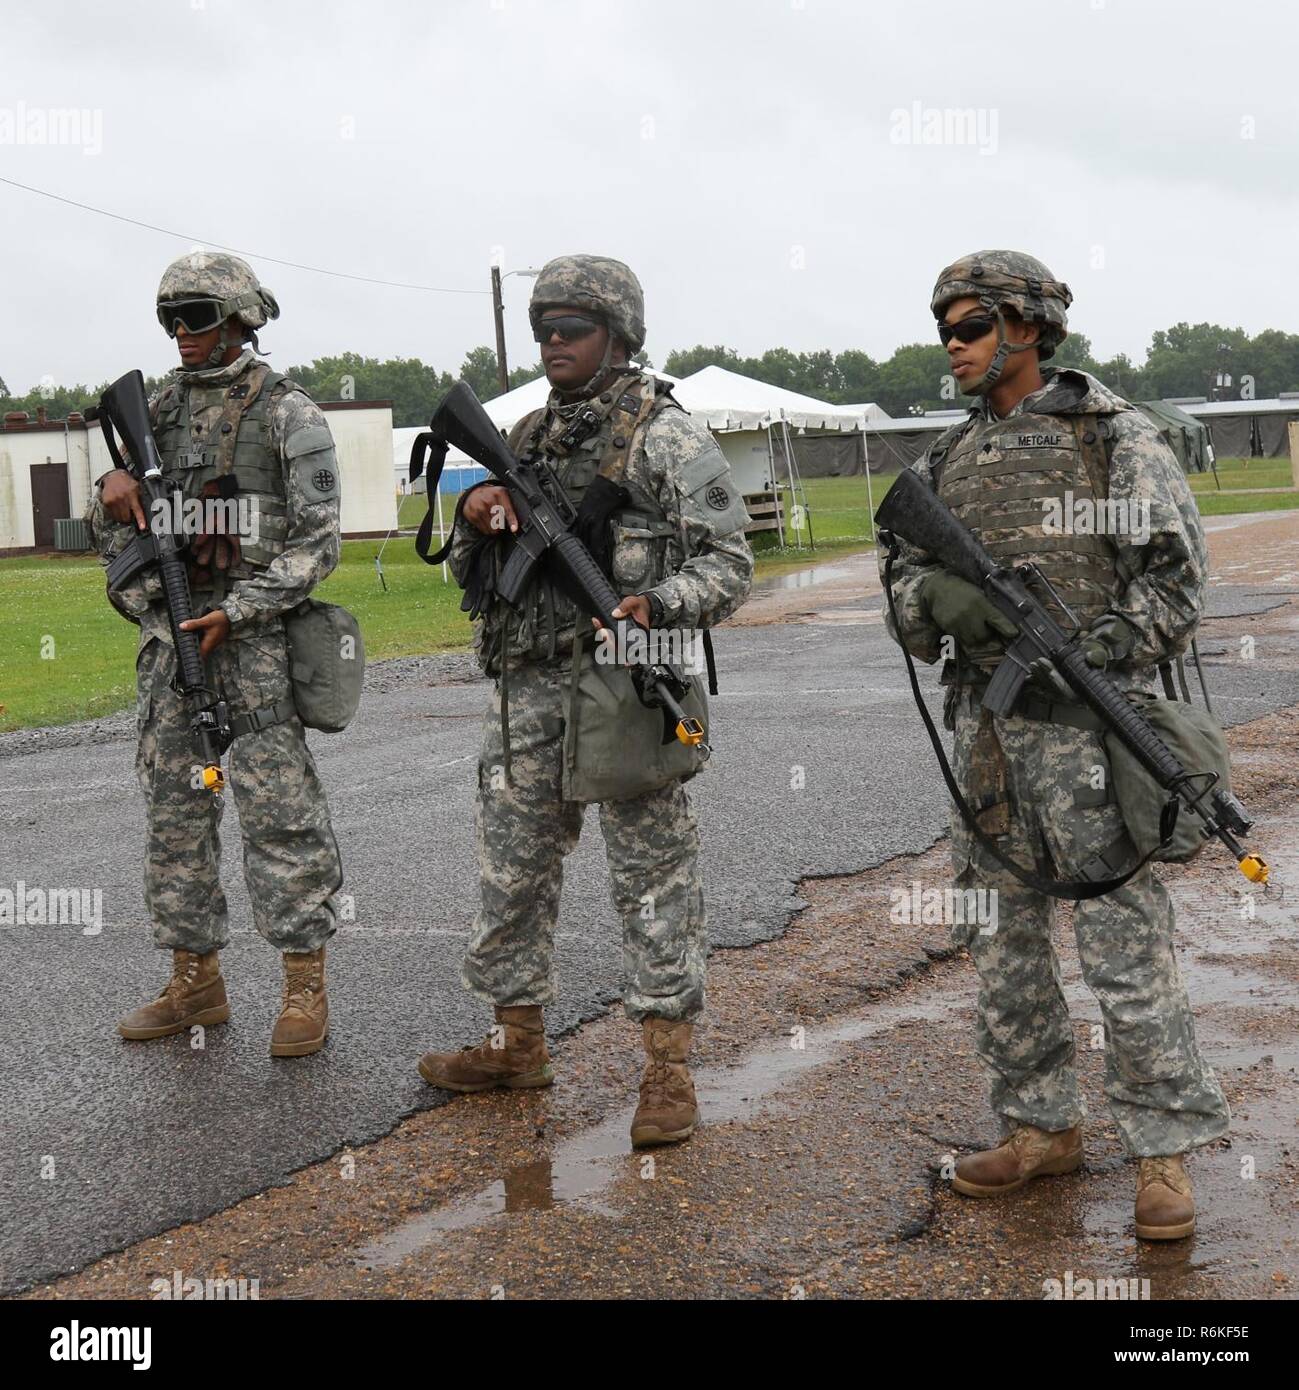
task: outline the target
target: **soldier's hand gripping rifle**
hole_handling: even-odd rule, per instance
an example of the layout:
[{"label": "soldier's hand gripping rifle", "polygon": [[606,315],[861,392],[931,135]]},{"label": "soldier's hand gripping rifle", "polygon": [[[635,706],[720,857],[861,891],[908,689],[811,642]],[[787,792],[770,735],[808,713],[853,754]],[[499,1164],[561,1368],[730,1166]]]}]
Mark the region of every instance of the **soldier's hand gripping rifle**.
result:
[{"label": "soldier's hand gripping rifle", "polygon": [[[162,587],[177,658],[176,689],[184,699],[201,765],[202,786],[219,798],[226,784],[220,758],[230,741],[226,704],[207,686],[198,634],[181,629],[181,624],[195,617],[183,552],[185,540],[175,535],[169,524],[142,532],[108,565],[108,587],[117,589],[145,570],[156,566]],[[98,404],[85,412],[88,420],[99,420],[105,442],[116,466],[129,472],[140,485],[147,517],[172,516],[174,496],[163,479],[159,453],[150,427],[148,404],[141,373],[135,369],[106,388]]]},{"label": "soldier's hand gripping rifle", "polygon": [[[1174,813],[1182,807],[1199,817],[1204,838],[1216,837],[1230,850],[1243,874],[1253,882],[1267,883],[1267,863],[1240,843],[1254,823],[1228,788],[1216,786],[1217,774],[1187,771],[1143,715],[1102,671],[1089,664],[1080,644],[1081,628],[1037,567],[1029,564],[1010,569],[998,565],[973,535],[914,471],[904,468],[875,515],[880,541],[889,547],[885,571],[885,589],[895,628],[900,634],[890,581],[898,536],[939,559],[946,569],[975,585],[1018,630],[985,691],[982,704],[998,716],[1011,713],[1033,663],[1045,657],[1061,678],[1104,722],[1169,795],[1160,840],[1171,839]],[[1065,630],[1028,588],[1028,579],[1040,582],[1074,627]],[[909,653],[904,647],[915,693],[938,752],[942,749],[920,695]],[[944,760],[944,772],[959,806],[964,805]],[[1131,875],[1125,875],[1100,891],[1109,891]]]},{"label": "soldier's hand gripping rifle", "polygon": [[[576,602],[611,631],[619,652],[628,652],[628,629],[648,630],[634,620],[612,616],[621,600],[581,539],[572,530],[578,516],[546,461],[542,457],[515,458],[468,384],[458,381],[436,409],[429,426],[430,443],[456,447],[488,470],[508,490],[520,524],[495,592],[516,609],[540,563],[548,565]],[[680,703],[690,686],[676,666],[661,662],[629,662],[629,670],[641,704],[664,711],[664,743],[675,737],[684,744],[706,748],[702,723],[687,714]],[[428,486],[436,487],[436,476],[429,478]]]}]

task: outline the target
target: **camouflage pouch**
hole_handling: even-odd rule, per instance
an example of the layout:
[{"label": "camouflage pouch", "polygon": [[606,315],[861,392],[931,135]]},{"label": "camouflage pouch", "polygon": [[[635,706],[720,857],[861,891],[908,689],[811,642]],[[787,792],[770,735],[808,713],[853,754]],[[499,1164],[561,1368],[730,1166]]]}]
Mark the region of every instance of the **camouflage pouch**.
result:
[{"label": "camouflage pouch", "polygon": [[979,721],[972,748],[969,765],[969,783],[966,795],[979,827],[986,834],[995,836],[1010,833],[1010,811],[1007,767],[1004,752],[996,735],[991,712],[980,705],[978,712]]},{"label": "camouflage pouch", "polygon": [[355,617],[342,607],[309,598],[284,617],[293,696],[299,718],[306,727],[332,733],[341,732],[350,723],[360,703],[364,671],[364,642]]},{"label": "camouflage pouch", "polygon": [[[663,711],[645,707],[638,698],[627,667],[597,662],[587,640],[575,642],[567,695],[563,753],[563,798],[583,802],[602,802],[634,797],[696,775],[709,755],[674,738],[663,743]],[[681,703],[687,715],[699,718],[710,734],[705,683],[698,675],[688,675],[691,688]]]},{"label": "camouflage pouch", "polygon": [[[1159,850],[1161,814],[1170,796],[1116,736],[1108,732],[1102,736],[1111,764],[1113,790],[1130,837],[1141,856],[1156,850],[1151,856],[1157,862],[1185,862],[1195,857],[1206,843],[1199,818],[1184,808],[1179,813],[1172,841],[1167,847]],[[1214,787],[1230,791],[1230,760],[1223,730],[1215,718],[1204,709],[1181,701],[1161,699],[1145,692],[1129,691],[1127,695],[1183,766],[1193,774],[1216,773]],[[1209,789],[1209,778],[1201,777],[1190,785],[1193,793]]]}]

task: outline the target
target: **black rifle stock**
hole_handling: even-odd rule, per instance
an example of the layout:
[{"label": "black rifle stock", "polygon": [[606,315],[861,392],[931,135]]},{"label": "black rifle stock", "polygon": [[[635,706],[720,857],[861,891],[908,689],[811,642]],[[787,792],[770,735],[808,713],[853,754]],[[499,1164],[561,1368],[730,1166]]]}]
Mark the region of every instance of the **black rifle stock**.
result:
[{"label": "black rifle stock", "polygon": [[[177,658],[176,684],[190,714],[191,727],[201,762],[203,787],[219,797],[226,786],[220,757],[230,740],[225,705],[207,685],[198,636],[180,626],[195,616],[183,554],[184,542],[167,526],[137,534],[133,544],[121,552],[108,567],[108,584],[115,588],[151,566],[158,570]],[[85,412],[87,420],[99,420],[107,447],[116,466],[130,472],[140,485],[146,517],[170,513],[173,497],[162,476],[161,461],[152,432],[142,374],[135,369],[106,388],[97,405]],[[117,446],[119,437],[126,452]]]},{"label": "black rifle stock", "polygon": [[[987,687],[982,703],[998,715],[1010,714],[1034,661],[1046,656],[1064,681],[1107,725],[1168,793],[1200,818],[1204,837],[1216,836],[1232,853],[1243,874],[1253,882],[1267,883],[1269,869],[1262,857],[1246,851],[1237,838],[1247,835],[1253,823],[1236,797],[1202,773],[1188,772],[1140,712],[1102,671],[1088,663],[1081,646],[1078,624],[1066,631],[1030,590],[1026,581],[1036,577],[1060,603],[1035,565],[1002,568],[914,470],[903,469],[876,513],[875,524],[927,552],[948,570],[977,586],[1018,631]],[[880,535],[882,543],[892,546],[892,538]]]},{"label": "black rifle stock", "polygon": [[[458,381],[435,410],[428,429],[435,438],[457,448],[483,466],[508,490],[520,525],[497,587],[497,594],[516,607],[538,562],[548,563],[573,596],[612,633],[618,651],[628,652],[627,635],[631,628],[648,631],[632,619],[613,617],[621,599],[581,539],[572,530],[576,514],[548,466],[540,459],[520,460],[511,452],[469,385]],[[684,676],[670,663],[628,663],[641,703],[664,711],[664,742],[674,736],[687,745],[703,745],[705,732],[700,721],[686,714],[680,703],[689,688]]]}]

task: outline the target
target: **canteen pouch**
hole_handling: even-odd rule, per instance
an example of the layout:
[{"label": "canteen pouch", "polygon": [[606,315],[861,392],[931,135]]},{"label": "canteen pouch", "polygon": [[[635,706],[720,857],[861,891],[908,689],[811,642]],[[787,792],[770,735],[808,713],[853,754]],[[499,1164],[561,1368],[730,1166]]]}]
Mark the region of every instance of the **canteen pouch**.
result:
[{"label": "canteen pouch", "polygon": [[[1158,862],[1185,862],[1195,857],[1206,843],[1198,817],[1182,806],[1170,845],[1159,850],[1161,815],[1170,796],[1113,733],[1107,732],[1102,737],[1110,760],[1114,794],[1128,831],[1140,855],[1158,849],[1151,857]],[[1144,692],[1128,692],[1128,698],[1137,706],[1181,764],[1192,774],[1217,773],[1213,787],[1230,790],[1229,755],[1223,730],[1215,718],[1204,709],[1181,701],[1162,699]],[[1210,779],[1199,775],[1188,784],[1193,795],[1211,790]]]},{"label": "canteen pouch", "polygon": [[[688,746],[675,738],[663,743],[663,711],[641,704],[627,667],[595,661],[594,649],[584,641],[575,642],[567,695],[563,753],[563,799],[584,802],[604,802],[634,797],[696,775],[709,756],[697,746]],[[681,703],[687,715],[698,718],[710,732],[705,681],[697,674],[688,674],[689,690]]]},{"label": "canteen pouch", "polygon": [[306,727],[332,733],[342,732],[352,720],[361,700],[364,670],[364,642],[356,619],[346,608],[309,598],[285,616],[292,692],[298,715]]}]

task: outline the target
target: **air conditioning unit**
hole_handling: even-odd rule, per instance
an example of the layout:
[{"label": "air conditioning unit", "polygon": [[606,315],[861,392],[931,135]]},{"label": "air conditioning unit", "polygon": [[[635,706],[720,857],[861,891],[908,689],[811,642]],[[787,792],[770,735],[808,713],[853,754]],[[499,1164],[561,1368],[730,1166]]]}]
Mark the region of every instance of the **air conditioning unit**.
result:
[{"label": "air conditioning unit", "polygon": [[55,520],[54,542],[55,550],[59,552],[85,552],[93,549],[93,541],[90,525],[84,518],[63,518]]}]

